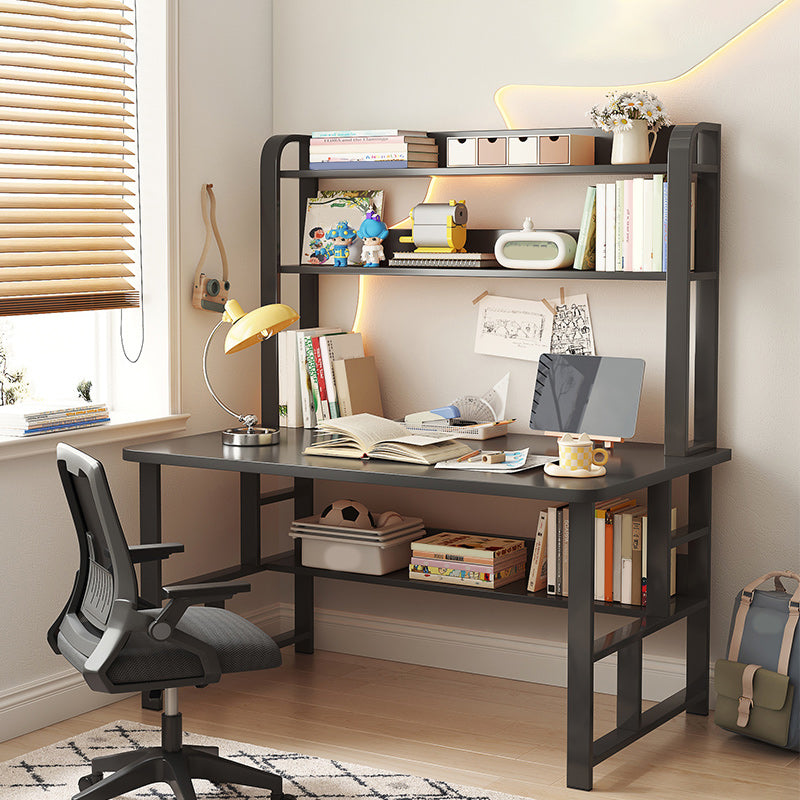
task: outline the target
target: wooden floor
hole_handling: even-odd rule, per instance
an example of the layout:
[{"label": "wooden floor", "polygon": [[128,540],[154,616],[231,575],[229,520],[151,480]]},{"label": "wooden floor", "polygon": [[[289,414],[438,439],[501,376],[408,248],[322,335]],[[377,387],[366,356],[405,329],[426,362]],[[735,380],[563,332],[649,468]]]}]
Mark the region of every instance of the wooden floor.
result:
[{"label": "wooden floor", "polygon": [[[566,689],[332,653],[296,656],[287,648],[282,668],[264,672],[225,676],[221,683],[204,689],[182,689],[180,699],[185,730],[275,748],[368,765],[545,800],[572,798],[651,798],[659,800],[710,798],[717,800],[785,800],[800,795],[800,756],[723,732],[709,718],[681,715],[596,767],[594,794],[565,788]],[[138,698],[131,698],[0,744],[2,761],[119,718],[159,725],[159,713],[141,710]],[[613,725],[614,701],[598,694],[595,706],[598,736]]]}]

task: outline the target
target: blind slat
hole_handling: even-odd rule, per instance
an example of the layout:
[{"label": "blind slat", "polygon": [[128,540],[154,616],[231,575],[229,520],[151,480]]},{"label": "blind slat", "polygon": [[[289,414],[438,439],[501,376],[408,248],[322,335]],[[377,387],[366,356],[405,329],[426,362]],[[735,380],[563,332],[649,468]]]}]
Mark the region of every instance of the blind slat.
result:
[{"label": "blind slat", "polygon": [[37,280],[58,280],[89,277],[133,277],[134,273],[121,264],[83,264],[79,265],[41,267],[8,267],[0,270],[0,282],[19,282]]},{"label": "blind slat", "polygon": [[108,76],[132,81],[133,76],[123,68],[103,63],[103,59],[97,59],[85,64],[79,60],[38,58],[27,55],[17,55],[0,50],[0,65],[12,68],[26,68],[61,72]]},{"label": "blind slat", "polygon": [[100,23],[86,23],[29,16],[16,13],[12,14],[0,12],[0,26],[18,29],[41,31],[53,31],[73,33],[99,37],[118,39],[133,39],[132,35],[111,25],[107,25]]},{"label": "blind slat", "polygon": [[80,279],[56,280],[52,281],[40,280],[17,282],[0,282],[0,298],[39,295],[72,294],[96,291],[132,291],[133,287],[128,282],[121,278],[78,278]]},{"label": "blind slat", "polygon": [[34,174],[30,170],[26,171],[13,165],[0,166],[0,178],[15,178],[23,181],[29,175],[33,174],[38,180],[71,181],[97,181],[120,182],[134,182],[134,177],[112,170],[88,170],[46,169],[36,170]]},{"label": "blind slat", "polygon": [[0,164],[14,165],[59,166],[94,167],[102,168],[133,169],[132,165],[122,159],[110,157],[104,154],[72,155],[55,152],[57,153],[48,154],[35,152],[4,152],[0,151]]},{"label": "blind slat", "polygon": [[27,238],[60,237],[88,237],[129,236],[133,235],[126,226],[108,223],[64,225],[57,223],[43,223],[21,224],[0,222],[0,238],[7,237]]},{"label": "blind slat", "polygon": [[134,249],[133,245],[124,239],[120,238],[78,238],[66,237],[64,238],[36,239],[10,239],[0,240],[0,253],[59,252],[85,250],[129,250]]},{"label": "blind slat", "polygon": [[0,13],[20,14],[26,16],[43,17],[71,22],[94,22],[115,25],[131,25],[130,21],[122,15],[116,14],[100,9],[90,10],[86,8],[74,10],[68,7],[58,5],[44,8],[37,4],[37,5],[4,2],[0,2]]},{"label": "blind slat", "polygon": [[86,293],[79,295],[24,297],[7,298],[0,301],[0,316],[30,315],[42,313],[60,313],[77,311],[118,309],[139,307],[139,294],[135,291],[128,292]]},{"label": "blind slat", "polygon": [[[72,112],[84,114],[100,114],[132,117],[133,113],[125,109],[121,109],[117,103],[112,104],[92,103],[80,103],[70,100],[62,102],[58,99],[43,98],[26,95],[8,95],[0,94],[0,107],[8,107],[18,109],[26,108],[49,111],[55,111]],[[8,118],[4,112],[0,110],[0,116]]]},{"label": "blind slat", "polygon": [[[124,94],[100,89],[86,88],[81,87],[77,88],[57,84],[5,81],[0,80],[0,93],[30,97],[59,98],[71,100],[85,100],[108,103],[123,104],[133,104],[133,100]],[[31,100],[30,102],[33,107],[52,109],[52,105],[48,103],[35,102]],[[12,105],[21,105],[17,101]]]},{"label": "blind slat", "polygon": [[17,135],[23,135],[31,137],[70,138],[115,141],[134,142],[133,138],[120,130],[108,129],[100,129],[96,130],[70,125],[45,125],[40,123],[32,124],[0,121],[0,134]]},{"label": "blind slat", "polygon": [[125,52],[133,52],[133,48],[121,41],[111,39],[72,35],[59,31],[33,31],[22,28],[10,28],[4,29],[0,28],[0,37],[10,39],[29,41],[38,41],[63,45],[72,45],[104,49],[110,49]]},{"label": "blind slat", "polygon": [[0,269],[10,267],[27,267],[31,266],[40,267],[88,264],[134,263],[133,259],[120,251],[96,251],[92,252],[84,251],[72,251],[74,252],[50,253],[0,253]]},{"label": "blind slat", "polygon": [[111,209],[100,209],[92,207],[83,209],[5,208],[0,214],[0,218],[3,224],[64,223],[70,224],[93,223],[125,223],[132,224],[133,220],[121,210]]},{"label": "blind slat", "polygon": [[0,193],[51,194],[106,195],[134,195],[133,191],[125,187],[100,184],[59,182],[49,183],[37,183],[26,181],[13,181],[6,183],[0,183]]},{"label": "blind slat", "polygon": [[[25,40],[7,39],[3,31],[0,31],[0,50],[3,54],[17,52],[24,53],[34,63],[33,55],[42,55],[57,58],[92,60],[132,65],[132,61],[119,51],[100,50],[84,47],[76,47],[72,45],[59,45]],[[32,62],[31,67],[36,65]]]},{"label": "blind slat", "polygon": [[118,197],[110,196],[97,196],[89,197],[74,195],[62,195],[50,196],[42,194],[38,195],[3,195],[0,191],[0,209],[134,209],[130,203]]},{"label": "blind slat", "polygon": [[134,91],[125,81],[105,77],[97,73],[87,74],[79,74],[77,70],[65,74],[60,71],[50,70],[24,69],[0,65],[0,80],[7,81],[20,81],[51,84],[60,84],[110,90],[121,92]]},{"label": "blind slat", "polygon": [[134,152],[126,148],[121,143],[107,142],[95,140],[87,141],[75,139],[66,141],[25,136],[13,137],[5,137],[0,134],[0,150],[17,150],[54,152],[87,153],[110,155],[134,155]]},{"label": "blind slat", "polygon": [[37,0],[40,4],[49,5],[61,6],[73,8],[93,8],[132,12],[132,8],[126,5],[120,0]]},{"label": "blind slat", "polygon": [[21,108],[5,108],[0,112],[0,116],[4,121],[13,122],[22,122],[93,127],[104,127],[127,130],[133,130],[134,126],[118,117],[87,114],[89,115],[78,115],[67,112],[63,113],[53,113]]}]

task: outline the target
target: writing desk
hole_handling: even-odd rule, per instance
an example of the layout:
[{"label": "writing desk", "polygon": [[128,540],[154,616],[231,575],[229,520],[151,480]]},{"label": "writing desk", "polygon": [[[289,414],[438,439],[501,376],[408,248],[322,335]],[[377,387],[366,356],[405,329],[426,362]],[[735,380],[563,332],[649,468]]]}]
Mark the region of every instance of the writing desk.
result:
[{"label": "writing desk", "polygon": [[[572,788],[592,789],[592,767],[681,712],[708,714],[710,552],[712,467],[730,460],[730,450],[717,448],[682,457],[665,457],[663,445],[628,443],[616,446],[603,477],[585,480],[548,477],[541,468],[513,474],[493,474],[435,468],[389,461],[367,461],[302,455],[303,448],[313,440],[313,431],[283,428],[279,445],[258,448],[223,446],[219,431],[123,448],[123,459],[139,463],[141,544],[161,542],[161,466],[187,467],[240,473],[240,564],[193,578],[189,581],[227,580],[267,570],[294,574],[295,628],[275,638],[282,647],[293,644],[298,652],[314,652],[314,582],[316,578],[353,581],[568,609],[567,785]],[[313,514],[313,481],[318,479],[528,499],[540,504],[531,504],[530,529],[533,538],[541,504],[569,503],[569,598],[526,592],[527,579],[495,590],[410,580],[406,570],[378,577],[301,566],[301,539],[296,539],[293,552],[261,555],[260,508],[267,503],[293,500],[295,519]],[[648,519],[648,607],[594,601],[594,504],[642,489],[647,489]],[[642,713],[642,641],[645,636],[686,618],[686,687]],[[593,734],[593,664],[617,652],[617,727],[595,741]],[[688,526],[670,532],[671,479],[689,475]],[[556,454],[553,439],[512,434],[491,444],[508,449],[530,447],[533,452]],[[160,604],[161,564],[141,564],[142,597]],[[670,548],[687,543],[688,553],[679,566],[679,595],[669,597]],[[595,640],[594,613],[608,613],[630,618],[625,625]],[[261,474],[292,477],[294,488],[261,494]]]}]

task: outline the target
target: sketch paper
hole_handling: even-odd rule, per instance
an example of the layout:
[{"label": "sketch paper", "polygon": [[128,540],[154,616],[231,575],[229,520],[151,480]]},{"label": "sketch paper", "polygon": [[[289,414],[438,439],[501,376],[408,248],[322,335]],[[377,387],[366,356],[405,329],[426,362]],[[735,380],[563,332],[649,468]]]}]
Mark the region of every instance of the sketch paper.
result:
[{"label": "sketch paper", "polygon": [[479,303],[475,347],[476,353],[535,361],[543,354],[550,351],[553,328],[553,315],[541,301],[525,300],[487,295]]},{"label": "sketch paper", "polygon": [[596,355],[587,294],[578,295],[565,297],[565,302],[561,304],[560,297],[549,301],[556,310],[556,314],[553,319],[552,337],[549,351],[553,353],[577,355]]}]

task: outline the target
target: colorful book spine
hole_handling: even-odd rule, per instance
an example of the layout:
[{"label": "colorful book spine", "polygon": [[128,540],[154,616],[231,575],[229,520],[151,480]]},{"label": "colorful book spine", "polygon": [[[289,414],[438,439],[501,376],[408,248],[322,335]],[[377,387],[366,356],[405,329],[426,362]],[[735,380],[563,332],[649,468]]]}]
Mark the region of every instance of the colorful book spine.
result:
[{"label": "colorful book spine", "polygon": [[460,570],[466,572],[474,572],[483,575],[496,575],[511,566],[526,561],[526,552],[522,551],[491,565],[468,562],[453,562],[445,559],[427,558],[414,555],[409,563],[421,566],[446,570]]},{"label": "colorful book spine", "polygon": [[598,183],[596,187],[595,205],[596,211],[596,217],[595,236],[596,240],[595,255],[596,271],[605,271],[606,267],[606,201],[607,195],[606,184],[602,183]]},{"label": "colorful book spine", "polygon": [[412,554],[416,555],[421,552],[446,555],[465,556],[470,560],[475,556],[481,558],[490,558],[494,561],[507,554],[525,549],[525,542],[521,540],[500,539],[489,537],[477,537],[468,535],[454,534],[443,532],[411,543]]},{"label": "colorful book spine", "polygon": [[546,547],[547,529],[547,510],[542,510],[539,515],[536,535],[533,548],[528,584],[528,592],[536,592],[546,589],[547,581]]},{"label": "colorful book spine", "polygon": [[662,271],[663,239],[663,215],[664,211],[663,200],[664,174],[658,174],[653,177],[652,208],[653,215],[652,224],[652,252],[651,271]]},{"label": "colorful book spine", "polygon": [[314,162],[309,164],[309,169],[322,171],[329,170],[377,169],[431,168],[437,166],[435,161],[430,162],[417,160],[411,161],[404,160],[386,161],[372,161],[364,161]]},{"label": "colorful book spine", "polygon": [[409,577],[413,579],[425,580],[485,588],[497,588],[524,577],[525,562],[521,562],[491,575],[487,573],[481,573],[455,568],[432,568],[413,564],[409,564]]},{"label": "colorful book spine", "polygon": [[616,182],[609,182],[606,186],[606,219],[605,217],[606,231],[605,237],[606,245],[606,262],[605,269],[612,272],[616,270],[616,222],[615,218],[616,210]]},{"label": "colorful book spine", "polygon": [[623,259],[624,251],[623,242],[624,220],[624,180],[616,180],[615,186],[615,271],[623,271],[624,266]]},{"label": "colorful book spine", "polygon": [[314,362],[314,369],[316,376],[316,381],[319,398],[319,408],[323,419],[330,419],[331,417],[326,383],[319,337],[314,335],[311,340]]}]

